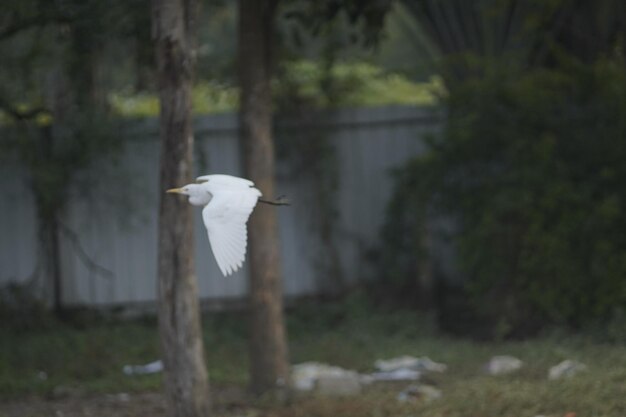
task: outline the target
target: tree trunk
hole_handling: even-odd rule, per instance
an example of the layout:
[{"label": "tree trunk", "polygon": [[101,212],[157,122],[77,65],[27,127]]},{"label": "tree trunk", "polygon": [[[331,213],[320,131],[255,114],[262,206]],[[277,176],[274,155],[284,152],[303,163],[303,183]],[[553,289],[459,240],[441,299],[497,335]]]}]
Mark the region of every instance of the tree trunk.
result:
[{"label": "tree trunk", "polygon": [[[159,323],[162,357],[164,365],[164,385],[168,415],[178,417],[196,417],[207,416],[210,410],[208,378],[205,363],[193,259],[192,220],[191,207],[185,199],[161,194],[159,224],[158,258],[159,298]],[[193,134],[191,124],[191,92],[194,61],[191,20],[195,15],[195,2],[191,0],[153,0],[153,34],[155,38],[159,89],[161,108],[160,119],[161,153],[160,190],[188,183],[191,177],[192,163]]]},{"label": "tree trunk", "polygon": [[432,311],[436,304],[436,287],[434,269],[432,258],[433,251],[432,244],[432,237],[431,226],[427,224],[420,236],[422,249],[424,253],[416,258],[417,264],[416,270],[417,272],[418,304],[418,308],[425,311]]},{"label": "tree trunk", "polygon": [[[251,389],[256,394],[272,392],[279,393],[287,386],[289,371],[287,356],[286,334],[284,325],[278,231],[275,207],[259,204],[251,217],[249,224],[250,279],[249,290]],[[275,6],[275,0],[239,0],[239,39],[238,52],[241,92],[240,129],[245,175],[253,181],[266,197],[273,198],[275,194],[274,175],[274,146],[272,138],[271,90],[270,86],[271,66],[270,54]]]},{"label": "tree trunk", "polygon": [[[52,309],[57,318],[64,319],[63,283],[62,276],[63,276],[61,258],[61,245],[59,225],[64,198],[62,198],[63,192],[57,183],[53,186],[43,183],[39,175],[33,175],[32,184],[32,190],[35,196],[35,200],[38,211],[38,220],[43,248],[45,271],[46,276],[52,281]],[[34,163],[45,166],[55,166],[55,137],[50,126],[41,129],[41,146]],[[48,194],[52,189],[56,198],[49,198]],[[55,112],[63,113],[63,109],[54,108]],[[31,165],[30,171],[35,172],[36,168]]]},{"label": "tree trunk", "polygon": [[56,212],[51,215],[47,225],[48,237],[48,241],[50,246],[49,251],[50,271],[52,276],[53,286],[53,311],[57,317],[62,317],[64,312],[62,276],[61,269],[60,241],[58,219],[59,214]]}]

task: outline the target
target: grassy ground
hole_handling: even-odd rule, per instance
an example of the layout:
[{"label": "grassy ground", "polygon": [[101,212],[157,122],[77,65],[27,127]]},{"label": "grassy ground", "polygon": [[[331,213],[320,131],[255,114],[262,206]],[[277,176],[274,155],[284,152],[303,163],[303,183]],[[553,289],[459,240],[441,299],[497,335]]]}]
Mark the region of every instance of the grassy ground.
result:
[{"label": "grassy ground", "polygon": [[[597,344],[582,336],[549,336],[525,342],[482,343],[448,337],[437,333],[429,320],[409,312],[375,312],[357,304],[306,305],[289,314],[290,354],[293,363],[314,360],[366,372],[372,371],[375,359],[405,355],[426,356],[449,365],[447,373],[428,375],[429,382],[443,391],[443,398],[430,402],[420,401],[401,403],[396,399],[397,393],[408,384],[370,385],[362,396],[343,398],[297,398],[287,405],[271,405],[252,402],[243,396],[223,394],[233,390],[243,393],[246,382],[247,359],[244,318],[236,314],[212,314],[204,317],[205,338],[209,371],[220,409],[224,415],[319,416],[408,416],[440,417],[566,416],[626,416],[626,349],[622,346]],[[127,393],[140,399],[159,391],[160,375],[126,377],[121,370],[125,364],[141,364],[155,360],[159,355],[155,320],[120,322],[96,320],[73,326],[50,323],[36,330],[0,329],[0,417],[12,415],[38,415],[25,413],[3,414],[3,404],[16,404],[70,396],[74,398],[110,398],[112,394]],[[526,364],[518,373],[496,377],[485,375],[481,366],[496,353],[518,356]],[[565,359],[573,359],[586,363],[590,370],[567,380],[547,381],[547,368]],[[144,415],[128,413],[119,415]]]}]

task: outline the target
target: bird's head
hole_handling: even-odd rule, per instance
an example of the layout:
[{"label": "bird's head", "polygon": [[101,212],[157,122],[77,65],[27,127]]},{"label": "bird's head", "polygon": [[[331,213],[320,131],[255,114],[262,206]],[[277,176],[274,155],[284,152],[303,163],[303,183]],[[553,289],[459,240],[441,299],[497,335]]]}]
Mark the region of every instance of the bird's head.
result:
[{"label": "bird's head", "polygon": [[207,189],[200,184],[188,184],[182,187],[178,188],[167,189],[166,193],[180,194],[188,196],[190,204],[200,206],[208,204],[211,198],[211,194],[209,193]]}]

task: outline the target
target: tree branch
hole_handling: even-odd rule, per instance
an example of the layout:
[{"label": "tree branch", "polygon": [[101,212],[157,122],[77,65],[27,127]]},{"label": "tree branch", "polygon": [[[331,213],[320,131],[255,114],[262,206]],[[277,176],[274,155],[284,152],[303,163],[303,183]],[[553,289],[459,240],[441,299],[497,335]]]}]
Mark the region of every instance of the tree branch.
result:
[{"label": "tree branch", "polygon": [[110,279],[114,277],[114,273],[110,270],[98,264],[87,254],[82,245],[77,234],[77,233],[61,222],[58,222],[64,235],[68,238],[80,259],[83,263],[90,271],[100,275],[106,279]]},{"label": "tree branch", "polygon": [[73,20],[65,16],[57,14],[50,14],[42,13],[32,17],[19,20],[0,29],[0,41],[7,39],[22,31],[38,26],[43,26],[50,23],[55,23],[60,24],[69,23]]}]

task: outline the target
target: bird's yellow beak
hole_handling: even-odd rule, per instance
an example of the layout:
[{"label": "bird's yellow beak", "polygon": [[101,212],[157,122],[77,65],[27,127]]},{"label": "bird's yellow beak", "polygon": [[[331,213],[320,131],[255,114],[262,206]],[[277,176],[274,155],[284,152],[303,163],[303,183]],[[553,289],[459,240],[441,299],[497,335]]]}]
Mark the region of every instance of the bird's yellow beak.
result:
[{"label": "bird's yellow beak", "polygon": [[182,188],[174,188],[166,190],[166,193],[171,193],[182,194],[183,192]]}]

